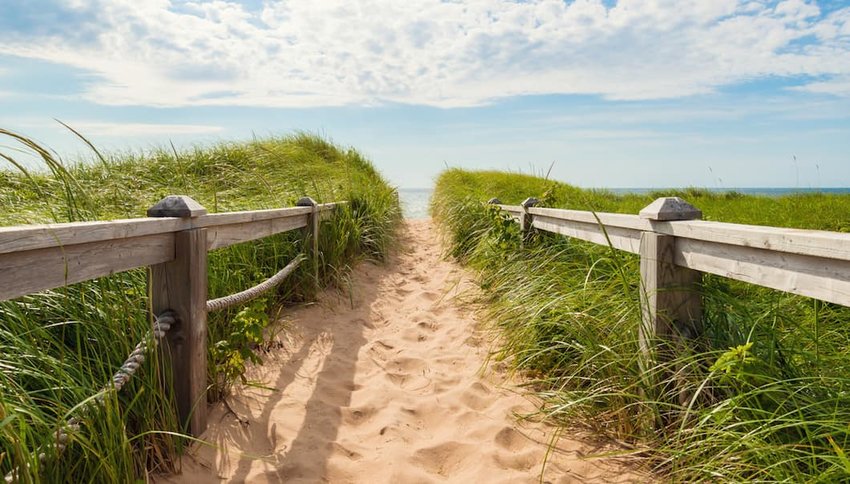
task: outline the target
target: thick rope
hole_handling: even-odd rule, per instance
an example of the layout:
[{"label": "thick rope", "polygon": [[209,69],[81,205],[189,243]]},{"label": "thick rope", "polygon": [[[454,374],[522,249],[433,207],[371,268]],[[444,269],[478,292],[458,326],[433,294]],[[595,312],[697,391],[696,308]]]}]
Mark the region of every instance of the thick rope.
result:
[{"label": "thick rope", "polygon": [[218,311],[232,306],[244,303],[257,297],[278,285],[298,267],[298,265],[307,258],[302,254],[288,264],[280,271],[265,281],[244,291],[227,296],[207,301],[206,306],[208,312]]},{"label": "thick rope", "polygon": [[[104,401],[108,392],[112,391],[119,392],[134,375],[145,359],[145,356],[151,341],[162,339],[175,322],[175,317],[172,312],[166,311],[157,317],[153,324],[153,328],[147,332],[144,338],[137,345],[119,369],[111,378],[111,383],[106,386],[90,400],[80,406],[80,414],[86,414]],[[74,432],[78,431],[80,426],[80,417],[71,417],[62,428],[58,429],[55,434],[55,441],[41,449],[38,455],[39,460],[43,465],[47,459],[49,453],[56,454],[62,453],[68,445],[70,438],[69,431]],[[5,483],[10,484],[15,483],[17,476],[17,471],[13,470],[5,475]]]}]

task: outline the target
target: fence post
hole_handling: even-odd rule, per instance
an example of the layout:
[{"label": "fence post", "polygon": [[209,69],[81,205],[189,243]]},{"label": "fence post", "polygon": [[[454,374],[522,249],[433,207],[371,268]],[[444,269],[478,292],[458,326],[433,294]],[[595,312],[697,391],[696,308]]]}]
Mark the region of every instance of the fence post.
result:
[{"label": "fence post", "polygon": [[296,202],[296,206],[308,207],[312,207],[312,211],[309,217],[305,235],[305,240],[310,243],[309,251],[309,255],[312,260],[313,266],[313,273],[315,288],[318,292],[320,288],[319,269],[319,239],[320,213],[318,209],[318,203],[309,197],[303,197]]},{"label": "fence post", "polygon": [[[189,435],[198,436],[205,430],[207,423],[206,389],[207,385],[207,321],[206,302],[208,294],[207,263],[207,230],[203,228],[192,228],[175,233],[175,257],[173,261],[151,266],[148,292],[151,296],[151,310],[155,316],[167,310],[175,312],[178,323],[167,333],[163,353],[164,361],[170,364],[171,381],[180,421]],[[146,212],[149,217],[168,217],[195,218],[207,213],[206,209],[188,196],[168,196],[158,202]],[[169,374],[168,368],[164,368],[164,374]]]},{"label": "fence post", "polygon": [[[674,257],[676,237],[652,232],[642,232],[640,243],[640,263],[642,323],[639,337],[645,370],[651,367],[654,361],[664,362],[674,358],[673,353],[680,342],[697,337],[702,331],[702,304],[699,287],[703,273],[675,265]],[[664,197],[656,200],[640,211],[640,217],[655,222],[701,219],[702,212],[678,197]],[[678,396],[679,404],[686,404],[689,397],[686,390],[680,386]]]},{"label": "fence post", "polygon": [[526,240],[530,232],[532,225],[532,219],[533,215],[529,214],[528,209],[535,206],[539,203],[538,199],[533,197],[529,197],[520,204],[523,209],[523,213],[521,216],[520,224],[520,228],[524,242]]}]

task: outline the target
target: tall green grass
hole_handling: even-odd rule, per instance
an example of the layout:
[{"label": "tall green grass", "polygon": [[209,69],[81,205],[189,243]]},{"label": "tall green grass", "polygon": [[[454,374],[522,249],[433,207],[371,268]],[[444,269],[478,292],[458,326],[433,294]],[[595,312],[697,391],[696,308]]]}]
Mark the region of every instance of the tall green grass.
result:
[{"label": "tall green grass", "polygon": [[703,210],[709,220],[846,231],[850,223],[850,197],[843,195],[799,195],[777,198],[755,197],[735,193],[717,194],[697,189],[619,196],[603,191],[589,191],[534,177],[513,174],[448,170],[438,179],[431,212],[444,230],[450,254],[475,269],[500,346],[493,357],[503,359],[530,377],[529,389],[543,397],[542,415],[565,426],[586,426],[632,446],[645,464],[660,477],[674,481],[840,482],[850,480],[850,344],[850,309],[708,275],[703,283],[705,334],[689,347],[680,347],[674,360],[642,369],[638,340],[639,314],[639,258],[607,247],[540,232],[523,242],[517,225],[483,201],[495,196],[512,205],[531,195],[540,198],[543,206],[588,210],[636,213],[658,196],[679,195]]},{"label": "tall green grass", "polygon": [[[0,473],[23,469],[19,482],[126,482],[142,479],[149,473],[176,471],[175,457],[186,440],[176,437],[181,430],[159,376],[157,358],[149,358],[120,395],[109,395],[103,407],[93,414],[85,412],[80,430],[71,432],[72,442],[61,456],[50,450],[42,463],[37,457],[38,449],[48,449],[56,432],[71,415],[80,415],[77,406],[96,395],[151,325],[147,306],[146,271],[140,269],[0,303]],[[94,154],[91,160],[69,162],[24,136],[0,129],[6,169],[0,170],[0,225],[97,220],[144,216],[146,209],[167,194],[188,194],[212,212],[291,206],[301,196],[310,196],[320,202],[350,201],[320,228],[321,285],[339,283],[352,263],[362,257],[382,259],[391,245],[400,216],[397,194],[359,152],[339,147],[319,137],[305,134],[202,147],[179,152],[170,147],[146,153]],[[309,264],[303,264],[275,293],[244,306],[209,315],[209,401],[225,398],[232,384],[243,377],[245,367],[267,343],[267,328],[281,303],[307,301],[315,295]],[[212,298],[240,291],[272,275],[303,250],[301,234],[296,231],[211,252],[209,259],[209,291]]]}]

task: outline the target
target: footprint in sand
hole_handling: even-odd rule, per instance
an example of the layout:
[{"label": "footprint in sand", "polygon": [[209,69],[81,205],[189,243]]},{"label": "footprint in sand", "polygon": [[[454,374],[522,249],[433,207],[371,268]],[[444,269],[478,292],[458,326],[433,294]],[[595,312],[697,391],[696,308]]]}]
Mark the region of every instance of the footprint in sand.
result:
[{"label": "footprint in sand", "polygon": [[344,407],[340,409],[342,417],[342,421],[350,425],[358,426],[370,421],[372,417],[378,413],[378,409],[376,407],[369,405],[354,408],[350,407]]},{"label": "footprint in sand", "polygon": [[498,466],[507,470],[516,470],[527,471],[542,463],[542,451],[536,450],[530,450],[521,453],[513,452],[498,452],[493,455],[493,459]]},{"label": "footprint in sand", "polygon": [[517,452],[530,443],[529,439],[520,432],[514,428],[506,426],[499,431],[494,438],[494,442],[501,448],[508,451]]},{"label": "footprint in sand", "polygon": [[401,338],[405,341],[418,343],[423,342],[429,339],[429,332],[424,331],[418,328],[407,328],[401,332]]},{"label": "footprint in sand", "polygon": [[460,397],[460,401],[470,408],[477,411],[481,411],[491,406],[493,403],[492,393],[489,389],[479,382],[473,382]]},{"label": "footprint in sand", "polygon": [[437,322],[433,321],[421,321],[417,323],[417,327],[431,332],[435,332],[439,330],[441,326]]},{"label": "footprint in sand", "polygon": [[461,381],[461,377],[452,376],[443,376],[435,377],[434,392],[436,394],[441,394],[450,392],[456,389]]},{"label": "footprint in sand", "polygon": [[[447,311],[447,305],[440,305],[434,306],[430,308],[430,312],[432,316],[440,317],[445,315]],[[449,319],[456,320],[456,316],[453,315],[453,313],[449,313],[444,319]]]},{"label": "footprint in sand", "polygon": [[400,373],[414,374],[426,374],[430,372],[425,361],[419,358],[403,357],[398,357],[389,362],[387,365],[387,370],[393,370]]},{"label": "footprint in sand", "polygon": [[478,452],[478,445],[450,441],[434,446],[420,449],[415,451],[412,458],[413,463],[429,473],[436,474],[444,477],[448,477],[456,473],[463,467],[473,461],[480,459]]},{"label": "footprint in sand", "polygon": [[396,386],[406,391],[420,393],[425,391],[434,384],[431,379],[420,375],[413,375],[405,373],[400,373],[388,372],[384,374],[388,380]]},{"label": "footprint in sand", "polygon": [[402,350],[395,350],[395,346],[382,340],[378,340],[369,347],[367,353],[373,360],[377,364],[382,367],[384,367],[386,362]]}]

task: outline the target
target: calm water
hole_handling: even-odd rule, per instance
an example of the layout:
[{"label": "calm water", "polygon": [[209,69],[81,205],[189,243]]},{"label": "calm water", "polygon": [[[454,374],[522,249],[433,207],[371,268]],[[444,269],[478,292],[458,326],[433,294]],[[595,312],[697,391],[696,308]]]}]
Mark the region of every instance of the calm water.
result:
[{"label": "calm water", "polygon": [[[789,187],[771,188],[759,188],[755,187],[739,188],[704,188],[700,187],[700,189],[721,193],[733,191],[750,195],[773,196],[778,196],[787,195],[795,193],[818,193],[841,194],[846,194],[850,193],[850,187],[816,188],[793,188]],[[644,194],[662,189],[644,188],[607,188],[606,190],[616,194]]]},{"label": "calm water", "polygon": [[430,216],[428,212],[428,207],[433,190],[429,188],[423,189],[400,189],[398,190],[404,216],[406,219],[416,219],[427,218]]},{"label": "calm water", "polygon": [[[405,219],[411,219],[429,218],[428,207],[433,190],[429,188],[421,189],[398,189]],[[723,189],[706,189],[715,192],[737,191],[744,194],[766,196],[778,196],[796,193],[817,193],[850,194],[850,187],[838,188],[788,188],[745,188]],[[608,191],[617,194],[645,194],[660,189],[644,188],[609,188]]]}]

